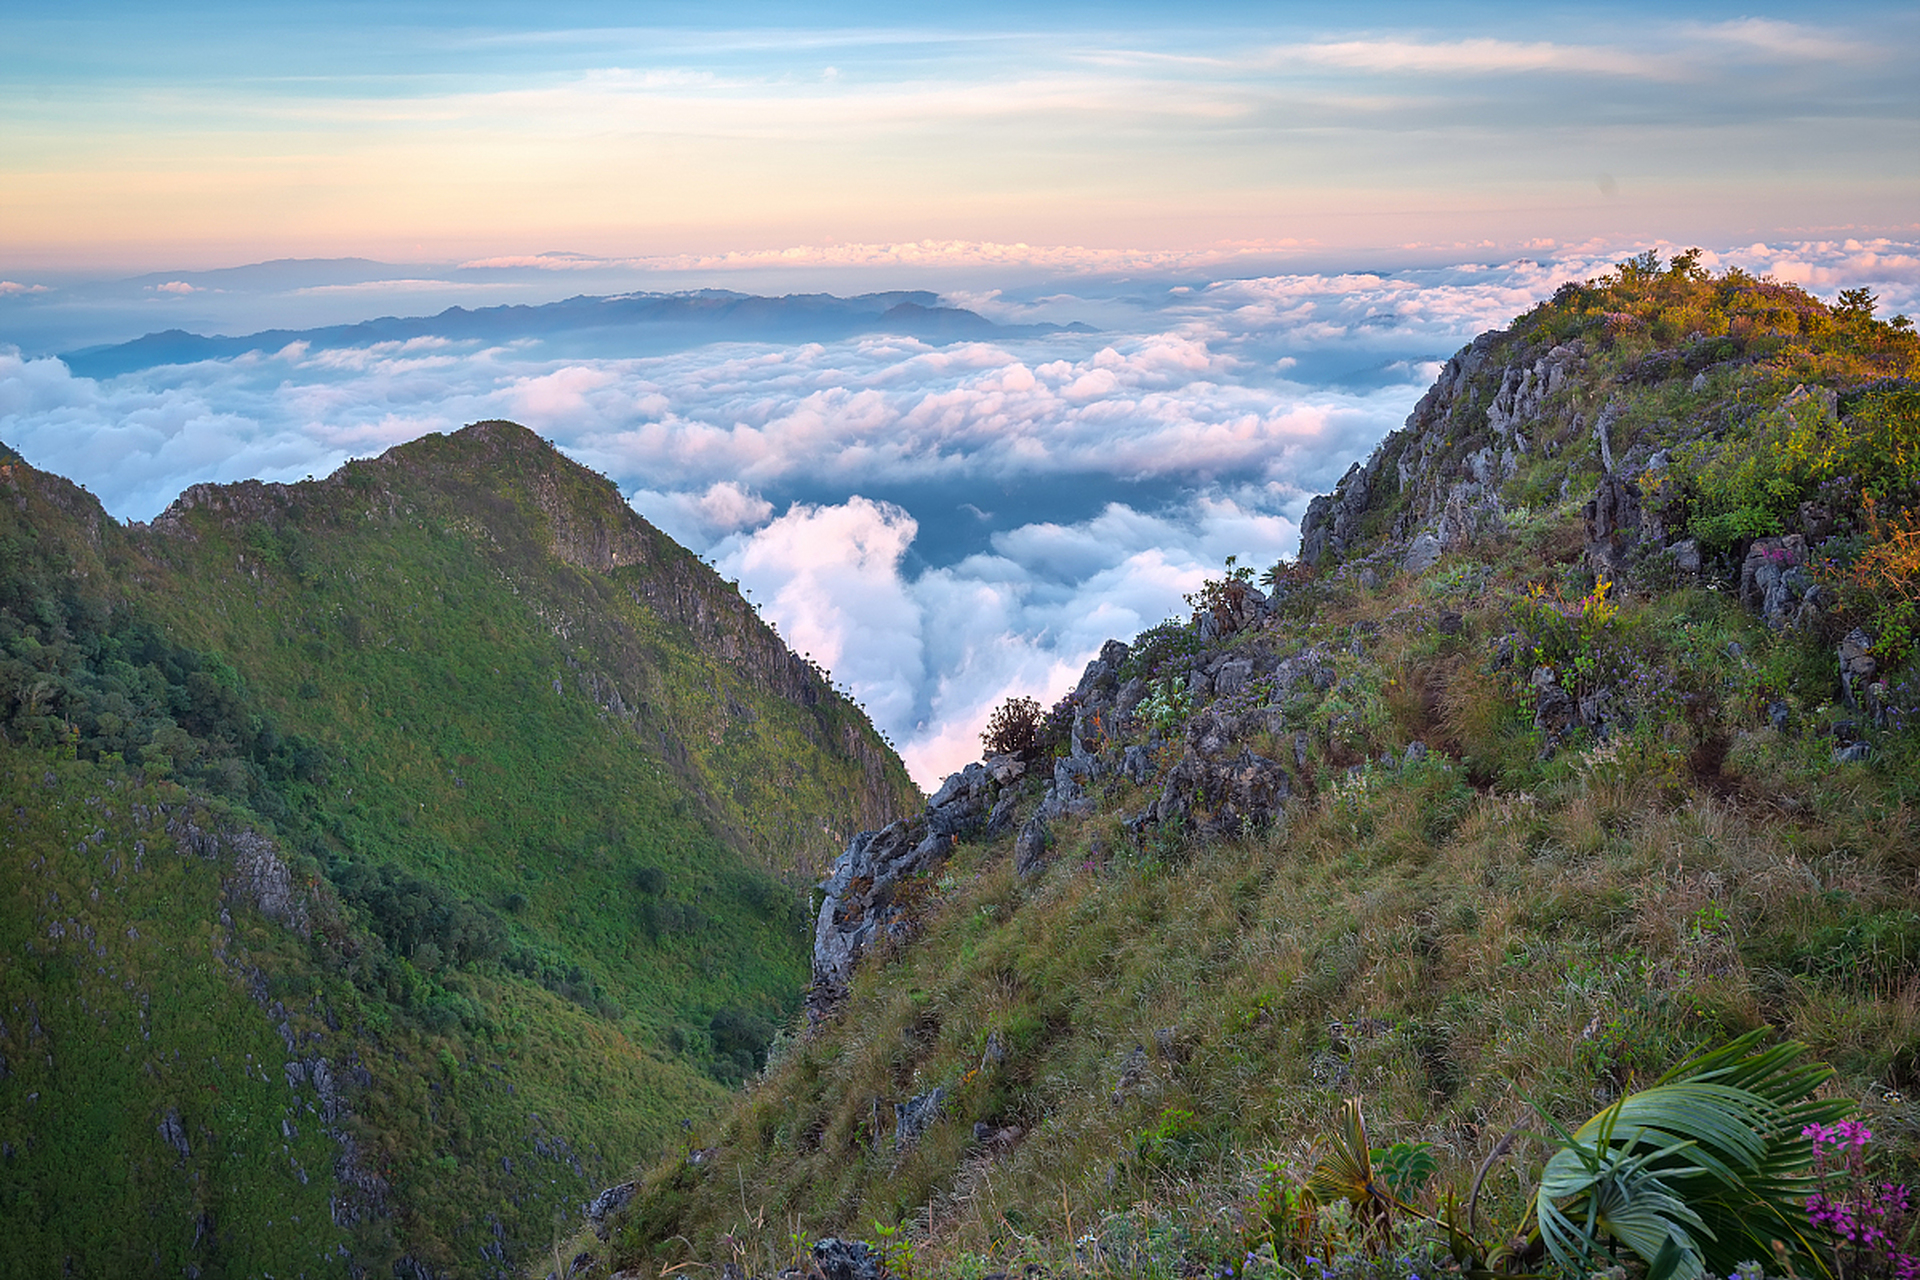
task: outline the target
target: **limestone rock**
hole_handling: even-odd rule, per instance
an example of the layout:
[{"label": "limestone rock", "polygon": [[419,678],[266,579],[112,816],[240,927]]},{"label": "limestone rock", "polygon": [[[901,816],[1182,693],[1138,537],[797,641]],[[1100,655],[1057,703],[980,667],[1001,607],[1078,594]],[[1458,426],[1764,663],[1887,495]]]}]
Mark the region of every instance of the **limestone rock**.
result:
[{"label": "limestone rock", "polygon": [[1578,715],[1578,708],[1573,697],[1559,684],[1557,674],[1549,667],[1542,666],[1535,669],[1530,678],[1530,685],[1534,692],[1536,709],[1534,723],[1550,748],[1574,725]]},{"label": "limestone rock", "polygon": [[1584,507],[1585,551],[1595,567],[1617,575],[1628,567],[1641,539],[1642,507],[1638,484],[1610,473],[1600,479],[1594,496]]},{"label": "limestone rock", "polygon": [[887,1273],[881,1258],[869,1245],[861,1241],[847,1241],[832,1236],[816,1243],[811,1250],[813,1264],[822,1280],[887,1280]]},{"label": "limestone rock", "polygon": [[1424,532],[1415,537],[1402,562],[1402,569],[1411,574],[1421,574],[1432,568],[1441,558],[1443,549],[1439,538],[1434,533]]},{"label": "limestone rock", "polygon": [[1805,568],[1808,557],[1806,539],[1800,534],[1755,539],[1742,563],[1739,594],[1742,603],[1756,610],[1771,629],[1804,628],[1817,621],[1822,600],[1819,588]]},{"label": "limestone rock", "polygon": [[896,1108],[895,1145],[902,1149],[912,1145],[937,1116],[948,1095],[947,1088],[937,1086],[931,1090],[915,1096]]},{"label": "limestone rock", "polygon": [[1343,556],[1357,541],[1361,522],[1364,517],[1370,494],[1372,475],[1368,467],[1356,462],[1337,484],[1333,494],[1317,496],[1310,502],[1302,522],[1300,561],[1315,567],[1330,555],[1336,558]]},{"label": "limestone rock", "polygon": [[1049,831],[1046,822],[1037,816],[1023,825],[1016,838],[1014,852],[1014,866],[1017,875],[1030,876],[1045,866]]},{"label": "limestone rock", "polygon": [[1012,825],[1020,798],[1018,792],[1008,791],[996,802],[988,817],[982,833],[990,838],[999,834]]},{"label": "limestone rock", "polygon": [[181,1160],[190,1159],[191,1150],[185,1129],[177,1110],[169,1108],[162,1118],[157,1128],[162,1140],[177,1153]]},{"label": "limestone rock", "polygon": [[1239,659],[1223,663],[1212,679],[1215,696],[1229,696],[1242,690],[1252,678],[1255,664],[1251,659]]},{"label": "limestone rock", "polygon": [[816,920],[808,1010],[815,1023],[832,1014],[861,955],[879,938],[892,934],[894,926],[904,924],[904,910],[893,901],[897,883],[942,861],[952,844],[952,836],[932,832],[925,816],[896,821],[879,831],[856,834],[820,886],[824,897]]},{"label": "limestone rock", "polygon": [[990,810],[997,783],[993,771],[984,764],[976,762],[949,776],[927,805],[926,820],[931,830],[942,835],[961,835],[970,833],[984,822]]},{"label": "limestone rock", "polygon": [[604,1189],[585,1207],[585,1216],[598,1239],[605,1241],[609,1239],[611,1227],[610,1218],[633,1199],[636,1189],[636,1183],[630,1181]]},{"label": "limestone rock", "polygon": [[1873,641],[1862,628],[1855,628],[1838,645],[1839,670],[1845,699],[1848,705],[1858,707],[1865,701],[1867,691],[1874,681],[1878,671],[1877,663],[1871,653]]},{"label": "limestone rock", "polygon": [[1139,837],[1148,827],[1185,821],[1196,809],[1209,810],[1202,832],[1217,837],[1237,836],[1249,827],[1260,828],[1273,824],[1293,789],[1287,774],[1280,764],[1244,748],[1239,755],[1223,759],[1210,759],[1191,746],[1181,760],[1166,772],[1160,797],[1127,824]]},{"label": "limestone rock", "polygon": [[1271,603],[1263,593],[1243,583],[1229,584],[1211,607],[1195,614],[1196,632],[1202,643],[1211,643],[1244,630],[1269,615],[1272,609]]},{"label": "limestone rock", "polygon": [[1117,640],[1108,640],[1103,646],[1098,656],[1089,663],[1074,691],[1075,700],[1085,703],[1103,695],[1110,695],[1118,684],[1118,672],[1130,653],[1129,646]]}]

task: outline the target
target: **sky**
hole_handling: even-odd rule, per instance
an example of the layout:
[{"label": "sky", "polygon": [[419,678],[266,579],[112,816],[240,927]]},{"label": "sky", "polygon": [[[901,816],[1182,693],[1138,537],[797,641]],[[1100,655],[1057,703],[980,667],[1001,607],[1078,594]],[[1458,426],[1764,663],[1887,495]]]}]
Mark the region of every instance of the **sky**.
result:
[{"label": "sky", "polygon": [[1584,240],[1621,235],[1704,243],[1910,232],[1919,216],[1920,84],[1912,75],[1920,12],[1912,3],[1844,4],[1283,4],[976,3],[942,10],[878,4],[578,3],[133,4],[10,0],[0,78],[0,257],[11,269],[209,267],[282,257],[366,256],[390,260],[508,259],[554,251],[632,258],[944,241],[1147,250],[1349,248]]},{"label": "sky", "polygon": [[[1920,88],[1920,9],[1910,5],[1721,6],[988,4],[935,20],[876,5],[307,5],[10,5],[0,69],[0,440],[88,486],[118,518],[148,520],[194,481],[323,476],[346,459],[489,416],[518,419],[615,480],[636,510],[700,552],[863,702],[927,788],[974,756],[985,717],[1004,696],[1059,697],[1102,641],[1161,622],[1230,554],[1261,567],[1294,553],[1304,505],[1402,421],[1449,353],[1553,291],[1644,248],[1705,247],[1707,259],[1801,283],[1823,296],[1864,283],[1888,311],[1920,312]],[[562,337],[534,327],[478,339],[424,327],[403,343],[279,342],[239,355],[83,377],[60,356],[168,329],[235,335],[592,295],[711,288],[771,295],[917,288],[1004,326],[1079,325],[1053,334],[1010,328],[951,342],[893,333]]]}]

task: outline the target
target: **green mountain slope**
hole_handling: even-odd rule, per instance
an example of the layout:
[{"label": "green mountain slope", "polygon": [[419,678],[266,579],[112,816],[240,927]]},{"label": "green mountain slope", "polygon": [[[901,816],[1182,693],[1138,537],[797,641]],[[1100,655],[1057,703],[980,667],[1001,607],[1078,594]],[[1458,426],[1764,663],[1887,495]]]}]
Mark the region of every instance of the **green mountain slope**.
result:
[{"label": "green mountain slope", "polygon": [[1234,567],[1194,599],[1195,615],[1109,648],[1036,730],[1023,765],[992,759],[926,813],[849,847],[824,887],[815,956],[820,1021],[721,1120],[642,1174],[603,1244],[578,1237],[603,1265],[647,1269],[691,1263],[771,1275],[820,1235],[870,1238],[900,1273],[975,1276],[1037,1266],[1061,1275],[1429,1275],[1425,1253],[1368,1260],[1357,1223],[1336,1265],[1342,1219],[1289,1209],[1345,1097],[1363,1098],[1376,1143],[1433,1159],[1405,1193],[1431,1213],[1449,1187],[1465,1202],[1484,1163],[1479,1231],[1507,1240],[1548,1145],[1534,1103],[1569,1128],[1701,1047],[1765,1025],[1809,1043],[1908,1170],[1917,1156],[1920,829],[1920,689],[1911,650],[1920,579],[1920,344],[1905,321],[1877,322],[1859,294],[1835,308],[1772,280],[1706,275],[1685,255],[1666,268],[1646,257],[1543,305],[1456,355],[1406,426],[1308,511],[1301,563],[1275,566],[1262,593]]},{"label": "green mountain slope", "polygon": [[206,1273],[511,1274],[602,1184],[715,1107],[758,1062],[806,981],[804,886],[848,837],[918,803],[904,770],[862,716],[756,618],[735,589],[631,513],[612,486],[509,423],[418,441],[306,485],[197,486],[150,528],[117,526],[82,490],[15,460],[0,470],[0,665],[9,807],[0,999],[0,1200],[17,1274],[196,1268]]}]

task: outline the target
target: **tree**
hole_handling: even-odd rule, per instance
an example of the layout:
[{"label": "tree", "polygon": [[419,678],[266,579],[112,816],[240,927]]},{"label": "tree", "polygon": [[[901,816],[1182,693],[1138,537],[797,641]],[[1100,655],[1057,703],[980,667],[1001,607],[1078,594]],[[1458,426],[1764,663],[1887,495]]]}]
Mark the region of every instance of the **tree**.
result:
[{"label": "tree", "polygon": [[1872,319],[1877,299],[1867,287],[1864,286],[1840,291],[1838,301],[1832,309],[1836,318],[1867,320]]}]

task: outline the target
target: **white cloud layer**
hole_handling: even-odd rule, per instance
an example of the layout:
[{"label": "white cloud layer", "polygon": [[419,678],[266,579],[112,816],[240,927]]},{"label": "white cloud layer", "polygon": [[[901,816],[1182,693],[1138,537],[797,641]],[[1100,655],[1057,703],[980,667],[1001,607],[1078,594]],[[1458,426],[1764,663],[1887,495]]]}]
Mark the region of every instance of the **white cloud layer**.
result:
[{"label": "white cloud layer", "polygon": [[[1012,693],[1053,701],[1106,638],[1127,638],[1167,617],[1230,553],[1259,566],[1293,553],[1304,503],[1402,420],[1447,354],[1572,279],[1594,275],[1619,254],[1549,247],[1544,259],[1405,274],[1287,275],[1172,287],[1127,283],[1102,292],[1082,276],[1013,298],[989,292],[954,299],[1000,320],[1093,318],[1101,333],[947,345],[884,337],[799,345],[719,344],[644,359],[560,359],[534,341],[488,346],[433,337],[337,351],[295,343],[277,351],[96,380],[73,377],[62,362],[0,351],[0,436],[33,463],[83,482],[119,517],[151,518],[190,482],[251,477],[292,481],[422,435],[497,416],[519,420],[617,481],[636,509],[740,581],[765,616],[858,696],[925,786],[974,757],[987,713]],[[1776,274],[1825,294],[1862,283],[1881,294],[1883,314],[1920,303],[1920,248],[1907,242],[1836,240],[1718,250],[1705,261]]]}]

